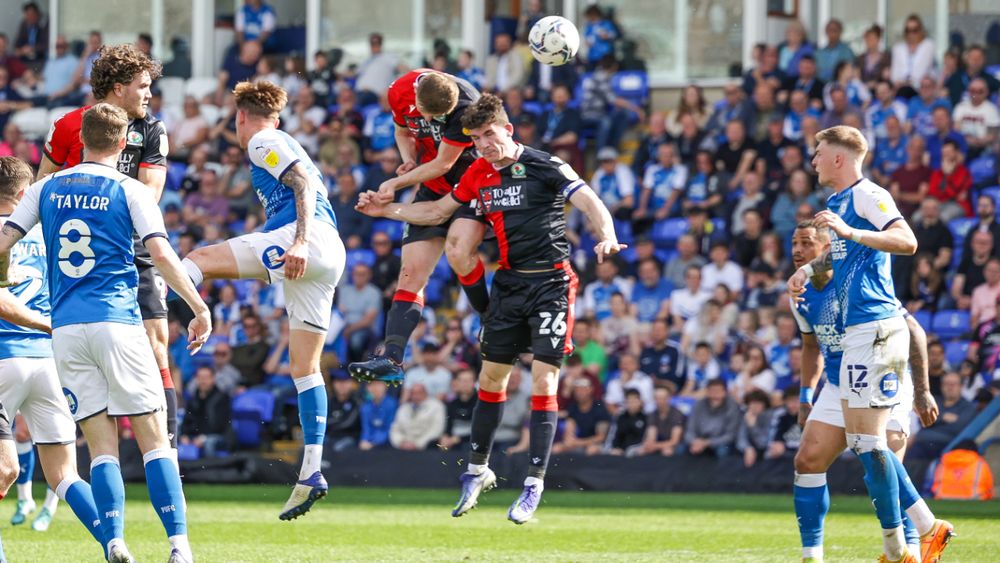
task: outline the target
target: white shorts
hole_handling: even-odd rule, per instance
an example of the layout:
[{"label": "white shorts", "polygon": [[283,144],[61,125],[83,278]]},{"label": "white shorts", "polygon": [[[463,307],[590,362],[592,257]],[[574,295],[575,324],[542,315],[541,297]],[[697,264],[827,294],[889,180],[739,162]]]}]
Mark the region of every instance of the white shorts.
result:
[{"label": "white shorts", "polygon": [[23,416],[32,436],[32,441],[37,444],[65,444],[74,443],[76,436],[76,428],[58,378],[55,361],[51,358],[9,358],[0,360],[0,401],[13,417],[19,411]]},{"label": "white shorts", "polygon": [[909,330],[904,318],[899,316],[848,327],[842,340],[843,356],[840,372],[840,384],[841,398],[847,401],[849,408],[886,408],[899,404],[901,390],[906,386],[912,386],[912,381],[906,381],[909,355]]},{"label": "white shorts", "polygon": [[[337,229],[326,223],[315,221],[311,225],[309,237],[309,252],[305,275],[297,280],[285,280],[284,291],[290,328],[325,334],[329,326],[335,290],[345,267],[346,251]],[[251,233],[228,240],[236,259],[240,277],[261,279],[271,283],[284,280],[283,263],[274,263],[293,242],[296,228],[293,222],[273,231]]]},{"label": "white shorts", "polygon": [[[820,422],[840,428],[845,428],[841,397],[841,392],[836,385],[827,382],[821,390],[817,399],[810,412],[808,420]],[[900,389],[899,398],[900,402],[892,408],[886,430],[900,432],[908,436],[910,432],[910,415],[913,405],[913,391],[912,384],[906,384]]]},{"label": "white shorts", "polygon": [[157,365],[143,326],[109,322],[66,325],[53,330],[53,347],[57,370],[72,415],[77,422],[106,410],[109,416],[126,416],[147,414],[165,409],[165,394]]}]

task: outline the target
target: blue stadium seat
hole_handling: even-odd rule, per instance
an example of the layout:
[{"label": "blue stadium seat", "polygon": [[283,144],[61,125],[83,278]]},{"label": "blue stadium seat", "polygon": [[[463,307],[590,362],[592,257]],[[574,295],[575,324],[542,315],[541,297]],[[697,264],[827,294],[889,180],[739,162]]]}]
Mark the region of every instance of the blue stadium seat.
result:
[{"label": "blue stadium seat", "polygon": [[452,278],[453,272],[447,260],[446,256],[442,255],[432,272],[431,277],[446,282]]},{"label": "blue stadium seat", "polygon": [[957,239],[955,243],[957,247],[965,238],[968,233],[978,220],[978,218],[972,217],[959,217],[948,222],[948,226],[954,238]]},{"label": "blue stadium seat", "polygon": [[432,276],[428,281],[428,282],[424,289],[424,299],[426,304],[433,307],[440,305],[444,300],[446,289],[446,282]]},{"label": "blue stadium seat", "polygon": [[968,167],[969,171],[972,176],[974,184],[979,185],[996,180],[997,174],[997,170],[995,158],[989,155],[985,155],[969,162]]},{"label": "blue stadium seat", "polygon": [[627,263],[631,264],[636,261],[637,254],[635,248],[630,246],[619,253],[619,257]]},{"label": "blue stadium seat", "polygon": [[648,77],[646,73],[642,71],[620,71],[613,76],[611,82],[612,89],[617,96],[624,98],[641,107],[645,106],[649,98],[649,90]]},{"label": "blue stadium seat", "polygon": [[682,218],[660,220],[653,225],[651,237],[656,245],[661,247],[672,248],[676,245],[676,241],[687,232],[688,228],[687,220]]},{"label": "blue stadium seat", "polygon": [[619,220],[614,220],[614,228],[618,238],[619,242],[631,245],[634,241],[632,225],[629,221]]},{"label": "blue stadium seat", "polygon": [[947,362],[953,369],[957,370],[962,361],[966,359],[967,354],[970,342],[965,340],[954,340],[946,343],[945,346],[945,357]]},{"label": "blue stadium seat", "polygon": [[180,190],[187,168],[185,164],[176,162],[168,162],[167,173],[165,184],[165,189],[176,191]]},{"label": "blue stadium seat", "polygon": [[274,397],[269,391],[258,389],[251,389],[234,398],[232,408],[233,426],[238,444],[243,447],[258,447],[261,442],[261,428],[273,419]]},{"label": "blue stadium seat", "polygon": [[195,461],[199,459],[201,454],[200,449],[196,444],[178,444],[177,451],[178,460],[183,461]]},{"label": "blue stadium seat", "polygon": [[386,233],[394,243],[400,243],[403,237],[404,223],[398,221],[386,219],[378,219],[373,222],[372,227],[372,233]]},{"label": "blue stadium seat", "polygon": [[367,249],[353,249],[346,252],[346,262],[345,273],[350,273],[356,264],[361,263],[370,267],[375,263],[376,256],[373,250]]},{"label": "blue stadium seat", "polygon": [[933,314],[929,311],[924,310],[920,310],[912,315],[921,327],[927,332],[931,330]]},{"label": "blue stadium seat", "polygon": [[943,340],[956,338],[970,331],[970,315],[968,311],[958,310],[941,310],[934,315],[930,332],[937,335]]},{"label": "blue stadium seat", "polygon": [[714,228],[715,233],[726,233],[727,229],[727,223],[726,219],[722,218],[715,218],[710,220],[712,221]]},{"label": "blue stadium seat", "polygon": [[980,195],[986,195],[992,198],[999,208],[1000,206],[1000,185],[997,185],[984,188],[980,191]]},{"label": "blue stadium seat", "polygon": [[985,71],[993,76],[999,80],[1000,80],[1000,64],[996,65],[992,65],[985,67]]},{"label": "blue stadium seat", "polygon": [[545,108],[541,102],[533,101],[524,101],[522,108],[525,112],[532,114],[536,117],[540,116],[544,112]]}]

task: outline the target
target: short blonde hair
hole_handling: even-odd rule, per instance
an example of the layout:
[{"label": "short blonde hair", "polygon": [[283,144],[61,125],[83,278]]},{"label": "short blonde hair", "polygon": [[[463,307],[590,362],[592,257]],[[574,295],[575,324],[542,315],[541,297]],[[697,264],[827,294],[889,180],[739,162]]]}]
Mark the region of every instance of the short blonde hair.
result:
[{"label": "short blonde hair", "polygon": [[238,83],[234,89],[235,103],[237,108],[252,115],[268,118],[277,117],[288,101],[287,93],[280,86],[265,80],[252,82],[246,81]]},{"label": "short blonde hair", "polygon": [[859,159],[864,157],[868,151],[868,143],[861,131],[853,127],[841,125],[822,130],[816,134],[816,138],[817,144],[825,141],[828,145],[841,147],[846,149],[857,156]]},{"label": "short blonde hair", "polygon": [[81,138],[86,150],[101,153],[108,153],[118,149],[121,140],[125,138],[129,121],[127,113],[122,109],[114,105],[102,102],[94,105],[83,113],[81,129]]},{"label": "short blonde hair", "polygon": [[459,96],[459,87],[453,78],[446,74],[438,72],[430,72],[420,77],[415,90],[416,100],[421,109],[432,115],[446,115],[451,113],[457,105]]}]

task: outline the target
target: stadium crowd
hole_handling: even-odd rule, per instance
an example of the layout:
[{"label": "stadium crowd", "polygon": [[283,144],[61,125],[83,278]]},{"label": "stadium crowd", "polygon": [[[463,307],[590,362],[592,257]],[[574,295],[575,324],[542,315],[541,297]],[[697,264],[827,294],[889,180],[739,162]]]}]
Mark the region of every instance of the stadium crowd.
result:
[{"label": "stadium crowd", "polygon": [[[644,74],[614,18],[594,4],[580,24],[584,50],[572,65],[548,68],[533,61],[526,45],[527,28],[543,14],[533,1],[515,36],[498,33],[487,56],[437,42],[427,66],[448,72],[504,97],[518,140],[559,155],[586,176],[614,216],[619,238],[632,246],[616,260],[595,264],[592,239],[582,215],[570,215],[573,262],[581,281],[572,333],[576,351],[566,360],[559,391],[561,421],[555,452],[584,454],[741,456],[744,464],[788,454],[797,448],[801,345],[783,284],[791,272],[790,239],[796,224],[823,208],[828,194],[809,169],[817,131],[837,124],[862,129],[871,146],[866,173],[890,190],[920,240],[916,257],[897,257],[892,270],[899,299],[929,332],[930,383],[943,413],[936,425],[913,433],[913,455],[934,458],[999,391],[1000,321],[1000,228],[998,66],[988,71],[982,46],[950,49],[941,61],[918,16],[905,20],[904,39],[886,51],[878,25],[865,31],[865,52],[855,53],[841,40],[842,24],[834,19],[825,24],[826,46],[819,49],[797,22],[789,24],[784,42],[756,47],[753,67],[722,89],[722,99],[712,104],[698,85],[684,87],[677,107],[650,107],[648,96],[621,87],[621,73]],[[348,266],[337,295],[324,363],[331,380],[327,440],[332,448],[453,448],[468,440],[478,369],[477,320],[443,259],[426,290],[425,318],[412,337],[404,387],[393,390],[378,382],[361,389],[340,366],[367,356],[381,339],[382,316],[395,290],[403,224],[369,218],[353,210],[359,191],[375,189],[401,165],[384,91],[405,66],[401,56],[383,51],[381,34],[370,35],[368,59],[341,69],[326,51],[313,54],[314,69],[305,73],[302,55],[273,51],[274,7],[250,0],[236,18],[236,39],[213,88],[187,89],[182,105],[165,103],[167,85],[191,65],[169,63],[148,109],[165,122],[170,146],[168,181],[161,204],[170,240],[180,254],[259,228],[263,218],[242,150],[236,144],[232,87],[241,80],[267,79],[283,86],[291,98],[281,124],[321,165],[348,253]],[[257,445],[260,437],[232,428],[248,411],[269,424],[266,438],[290,437],[297,424],[281,286],[246,280],[206,284],[202,292],[214,309],[215,335],[198,355],[188,356],[183,329],[190,313],[172,304],[170,339],[175,379],[185,407],[180,440],[209,456]],[[19,130],[17,112],[87,103],[89,69],[103,40],[95,30],[75,53],[69,38],[56,38],[57,55],[45,61],[46,27],[0,40],[0,155],[14,154],[37,166],[40,142]],[[497,443],[507,453],[526,451],[530,379],[519,365],[512,374]],[[27,4],[22,28],[40,27],[37,6]],[[496,250],[485,243],[482,257],[495,268]]]}]

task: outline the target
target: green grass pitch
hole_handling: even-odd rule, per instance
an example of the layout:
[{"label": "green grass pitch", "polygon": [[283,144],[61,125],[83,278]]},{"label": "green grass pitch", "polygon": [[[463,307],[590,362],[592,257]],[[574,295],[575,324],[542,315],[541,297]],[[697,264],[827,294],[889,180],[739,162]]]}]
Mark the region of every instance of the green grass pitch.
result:
[{"label": "green grass pitch", "polygon": [[[367,489],[335,489],[308,514],[292,522],[281,522],[276,517],[290,489],[277,486],[199,486],[186,487],[190,536],[198,562],[455,561],[540,561],[799,562],[798,536],[790,495],[756,495],[547,492],[535,520],[519,527],[506,520],[506,509],[518,492],[509,488],[485,493],[478,508],[459,520],[449,515],[457,490]],[[101,561],[99,549],[63,502],[48,533],[33,532],[27,524],[13,529],[8,523],[15,506],[11,497],[0,505],[0,528],[6,553],[11,563]],[[1000,562],[1000,502],[983,503],[931,502],[932,509],[955,524],[960,535],[946,551],[944,562]],[[870,502],[863,497],[835,497],[827,522],[826,561],[874,561],[882,548]],[[127,485],[126,539],[137,561],[165,561],[169,551],[163,532],[141,485]],[[44,490],[36,487],[36,501],[43,499]]]}]

